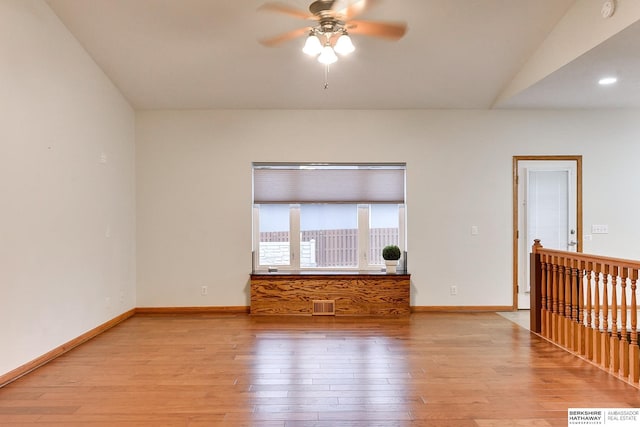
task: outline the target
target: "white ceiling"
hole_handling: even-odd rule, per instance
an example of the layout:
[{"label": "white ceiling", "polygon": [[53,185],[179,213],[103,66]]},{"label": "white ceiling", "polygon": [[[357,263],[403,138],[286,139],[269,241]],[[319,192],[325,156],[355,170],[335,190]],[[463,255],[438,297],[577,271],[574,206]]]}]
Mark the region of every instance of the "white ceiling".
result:
[{"label": "white ceiling", "polygon": [[[634,24],[534,84],[510,97],[496,101],[574,4],[576,0],[382,0],[358,19],[408,22],[406,37],[396,42],[354,35],[355,53],[330,67],[328,90],[324,88],[324,67],[300,51],[304,40],[296,39],[276,48],[266,48],[258,43],[258,39],[309,25],[305,22],[290,16],[257,10],[265,0],[46,0],[52,9],[136,109],[382,109],[593,108],[640,107],[640,55],[629,54],[640,49],[640,24]],[[614,71],[621,77],[617,87],[604,89],[594,84],[600,73]],[[285,4],[306,10],[311,0],[279,0]],[[589,0],[598,16],[603,1]]]}]

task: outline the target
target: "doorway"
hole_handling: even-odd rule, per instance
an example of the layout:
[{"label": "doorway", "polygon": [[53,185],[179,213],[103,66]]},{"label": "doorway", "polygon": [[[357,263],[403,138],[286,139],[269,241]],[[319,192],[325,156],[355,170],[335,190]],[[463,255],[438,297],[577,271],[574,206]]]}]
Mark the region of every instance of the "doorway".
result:
[{"label": "doorway", "polygon": [[530,301],[529,266],[530,252],[534,239],[539,239],[545,248],[582,252],[582,196],[582,156],[515,156],[513,160],[513,185],[514,189],[513,220],[514,227],[513,264],[514,273],[513,309],[529,309]]}]

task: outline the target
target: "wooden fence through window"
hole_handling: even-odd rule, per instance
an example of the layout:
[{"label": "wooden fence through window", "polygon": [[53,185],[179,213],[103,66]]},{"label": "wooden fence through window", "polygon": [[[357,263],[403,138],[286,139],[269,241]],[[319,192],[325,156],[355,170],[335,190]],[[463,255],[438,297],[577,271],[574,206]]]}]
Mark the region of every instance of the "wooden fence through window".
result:
[{"label": "wooden fence through window", "polygon": [[[331,230],[306,230],[301,232],[301,242],[315,241],[315,261],[317,267],[358,267],[358,229],[333,229]],[[398,245],[398,228],[375,228],[370,230],[368,261],[372,265],[384,264],[381,254],[384,246],[392,244]],[[289,242],[289,232],[260,232],[260,242]]]}]

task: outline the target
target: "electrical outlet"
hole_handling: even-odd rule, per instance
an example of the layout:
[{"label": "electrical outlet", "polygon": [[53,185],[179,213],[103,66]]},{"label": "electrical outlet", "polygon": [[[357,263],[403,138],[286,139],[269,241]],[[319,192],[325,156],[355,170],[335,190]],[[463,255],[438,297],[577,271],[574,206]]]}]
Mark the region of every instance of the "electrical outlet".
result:
[{"label": "electrical outlet", "polygon": [[208,293],[208,286],[202,286],[201,289],[201,294],[202,296],[206,296]]},{"label": "electrical outlet", "polygon": [[450,287],[450,295],[452,295],[454,296],[458,294],[458,291],[457,286],[453,285],[451,286]]}]

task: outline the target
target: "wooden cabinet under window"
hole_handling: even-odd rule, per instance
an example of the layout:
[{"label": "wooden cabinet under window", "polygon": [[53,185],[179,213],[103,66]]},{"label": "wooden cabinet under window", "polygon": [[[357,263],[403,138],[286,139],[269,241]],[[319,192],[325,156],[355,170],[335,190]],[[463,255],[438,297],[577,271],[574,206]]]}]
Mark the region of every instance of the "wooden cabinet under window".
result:
[{"label": "wooden cabinet under window", "polygon": [[398,316],[410,314],[410,274],[352,273],[347,274],[339,273],[331,274],[293,273],[277,273],[251,274],[251,315],[312,315],[333,314],[340,316],[368,315],[373,316]]}]

